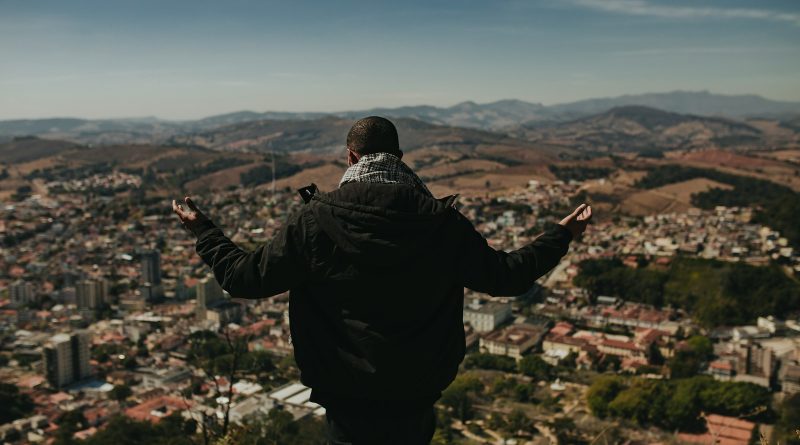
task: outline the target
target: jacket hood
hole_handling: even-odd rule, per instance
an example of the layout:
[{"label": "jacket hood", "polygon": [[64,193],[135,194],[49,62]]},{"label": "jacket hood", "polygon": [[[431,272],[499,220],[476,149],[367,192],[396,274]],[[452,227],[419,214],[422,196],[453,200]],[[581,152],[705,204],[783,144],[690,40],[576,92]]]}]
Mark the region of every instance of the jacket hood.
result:
[{"label": "jacket hood", "polygon": [[336,191],[328,193],[317,192],[308,203],[321,229],[345,255],[352,256],[355,263],[362,258],[369,259],[375,267],[390,266],[414,260],[415,256],[423,254],[430,245],[430,239],[452,211],[457,194],[440,199],[432,198],[405,184],[347,183]]}]

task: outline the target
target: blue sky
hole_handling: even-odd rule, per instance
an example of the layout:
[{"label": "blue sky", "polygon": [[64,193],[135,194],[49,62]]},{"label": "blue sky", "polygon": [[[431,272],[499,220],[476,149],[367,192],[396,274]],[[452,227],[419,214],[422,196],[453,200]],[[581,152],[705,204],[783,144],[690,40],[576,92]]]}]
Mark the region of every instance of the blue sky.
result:
[{"label": "blue sky", "polygon": [[705,90],[728,94],[753,93],[780,100],[800,100],[800,1],[607,0],[429,1],[354,2],[350,1],[160,1],[0,0],[0,119],[71,116],[92,118],[150,116],[184,120],[237,110],[330,111],[419,104],[446,106],[465,100],[483,102],[511,98],[551,104],[586,98],[678,90]]}]

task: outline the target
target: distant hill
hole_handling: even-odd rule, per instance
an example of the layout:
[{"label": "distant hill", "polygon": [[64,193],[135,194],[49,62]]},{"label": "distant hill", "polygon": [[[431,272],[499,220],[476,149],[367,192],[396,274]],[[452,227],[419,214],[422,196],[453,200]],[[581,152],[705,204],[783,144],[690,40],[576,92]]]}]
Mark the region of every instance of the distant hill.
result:
[{"label": "distant hill", "polygon": [[444,125],[491,130],[496,130],[522,122],[548,120],[553,119],[553,114],[546,107],[541,104],[515,100],[501,100],[495,102],[480,104],[470,101],[463,102],[450,107],[416,106],[393,108],[380,108],[358,111],[335,113],[341,116],[354,119],[370,115],[379,115],[397,118],[410,118],[441,125]]},{"label": "distant hill", "polygon": [[11,137],[32,135],[56,139],[62,139],[85,143],[115,144],[122,143],[146,143],[155,142],[182,130],[183,124],[150,118],[95,120],[64,118],[52,118],[48,119],[33,119],[0,121],[0,137]]},{"label": "distant hill", "polygon": [[547,108],[552,112],[566,114],[596,114],[617,107],[632,105],[640,105],[677,113],[710,116],[721,116],[737,118],[754,117],[770,117],[777,118],[800,113],[800,102],[790,102],[770,100],[756,95],[732,95],[714,94],[707,91],[692,92],[688,91],[675,91],[663,93],[651,93],[635,95],[626,95],[610,98],[597,98],[550,106]]},{"label": "distant hill", "polygon": [[17,137],[8,142],[0,143],[0,162],[12,164],[26,162],[46,157],[54,156],[64,152],[76,149],[80,147],[79,145],[69,141],[49,140],[41,139],[34,137]]},{"label": "distant hill", "polygon": [[0,121],[0,141],[14,136],[35,135],[86,143],[116,144],[121,143],[160,143],[173,137],[209,131],[219,127],[259,121],[281,121],[314,120],[329,116],[352,120],[369,115],[381,115],[396,119],[407,118],[435,124],[503,132],[521,126],[550,125],[599,114],[613,108],[633,105],[654,108],[674,113],[742,119],[753,117],[787,120],[796,119],[800,112],[800,102],[773,101],[756,95],[725,95],[702,92],[676,91],[584,100],[548,106],[512,99],[480,104],[469,101],[446,107],[424,105],[324,113],[314,112],[266,112],[244,111],[217,115],[197,120],[183,121],[170,121],[154,118],[93,120],[64,118]]},{"label": "distant hill", "polygon": [[583,150],[617,152],[664,150],[721,147],[745,145],[759,147],[762,142],[762,131],[743,122],[722,118],[680,114],[642,106],[624,106],[611,109],[602,113],[568,122],[545,126],[522,126],[511,133],[517,136],[528,140],[565,145]]},{"label": "distant hill", "polygon": [[[347,132],[352,124],[350,119],[329,116],[318,119],[300,120],[265,120],[224,126],[190,135],[178,136],[173,139],[173,143],[203,146],[216,150],[268,152],[274,150],[282,152],[308,151],[313,152],[332,152],[343,151]],[[470,152],[480,147],[504,145],[522,147],[532,147],[529,142],[514,139],[503,134],[474,129],[437,125],[413,119],[397,118],[395,122],[400,136],[401,147],[406,151],[410,151],[425,147]]]}]

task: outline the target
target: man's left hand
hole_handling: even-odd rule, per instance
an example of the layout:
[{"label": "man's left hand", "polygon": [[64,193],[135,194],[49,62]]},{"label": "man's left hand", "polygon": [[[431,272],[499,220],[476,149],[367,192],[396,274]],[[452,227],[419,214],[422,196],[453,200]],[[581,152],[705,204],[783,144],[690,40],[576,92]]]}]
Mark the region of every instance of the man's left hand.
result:
[{"label": "man's left hand", "polygon": [[191,199],[187,196],[184,201],[188,209],[184,209],[181,204],[177,204],[176,200],[173,199],[172,204],[173,210],[178,216],[184,227],[195,235],[199,235],[198,231],[204,226],[207,226],[210,221],[208,217],[197,207]]}]

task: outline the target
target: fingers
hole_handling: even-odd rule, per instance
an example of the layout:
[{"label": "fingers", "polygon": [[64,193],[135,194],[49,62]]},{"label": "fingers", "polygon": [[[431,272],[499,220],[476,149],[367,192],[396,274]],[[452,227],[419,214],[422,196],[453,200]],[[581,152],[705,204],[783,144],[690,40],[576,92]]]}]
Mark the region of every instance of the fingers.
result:
[{"label": "fingers", "polygon": [[592,211],[591,206],[586,206],[586,207],[581,213],[578,217],[579,220],[588,222],[591,219],[592,215]]},{"label": "fingers", "polygon": [[172,208],[175,213],[182,217],[183,215],[182,216],[183,211],[181,206],[173,199],[172,202]]},{"label": "fingers", "polygon": [[194,211],[199,212],[199,210],[192,200],[187,196],[184,199],[185,202],[190,209]]},{"label": "fingers", "polygon": [[189,217],[189,212],[183,209],[183,207],[179,204],[177,204],[176,200],[173,199],[172,204],[173,211],[177,214],[179,218],[183,221],[187,220]]}]

